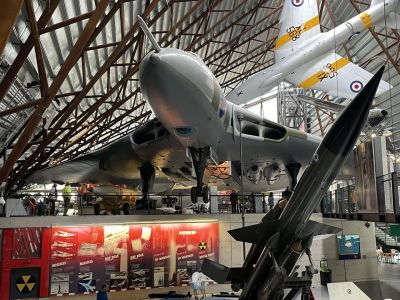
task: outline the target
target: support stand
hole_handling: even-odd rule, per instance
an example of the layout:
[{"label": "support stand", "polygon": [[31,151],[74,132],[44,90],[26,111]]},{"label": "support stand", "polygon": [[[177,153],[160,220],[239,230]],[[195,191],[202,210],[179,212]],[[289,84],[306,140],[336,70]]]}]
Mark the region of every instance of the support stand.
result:
[{"label": "support stand", "polygon": [[210,150],[209,146],[204,148],[198,148],[200,149],[193,148],[189,148],[192,160],[193,166],[195,171],[197,184],[196,187],[192,187],[191,192],[191,199],[192,203],[197,203],[197,197],[202,196],[204,203],[208,203],[209,199],[209,190],[207,185],[203,185],[203,181],[204,171],[206,166],[207,160],[210,155]]}]

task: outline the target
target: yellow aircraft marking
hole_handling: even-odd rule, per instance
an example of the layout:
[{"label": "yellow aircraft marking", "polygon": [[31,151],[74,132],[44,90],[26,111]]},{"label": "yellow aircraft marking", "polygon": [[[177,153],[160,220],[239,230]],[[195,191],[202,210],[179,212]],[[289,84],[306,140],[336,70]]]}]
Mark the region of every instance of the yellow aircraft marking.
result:
[{"label": "yellow aircraft marking", "polygon": [[299,84],[298,86],[304,88],[309,88],[320,82],[325,78],[329,78],[329,74],[333,73],[350,63],[347,59],[343,58],[341,58],[336,61],[330,64],[330,66],[331,70],[329,72],[324,70],[321,70],[317,72]]},{"label": "yellow aircraft marking", "polygon": [[[307,21],[303,24],[298,27],[302,27],[301,28],[298,33],[300,35],[304,32],[305,32],[311,29],[320,24],[319,20],[319,16],[316,16]],[[278,38],[276,44],[275,49],[277,49],[281,47],[287,43],[292,40],[292,35],[291,37],[292,32],[288,32],[282,36]]]},{"label": "yellow aircraft marking", "polygon": [[367,29],[373,26],[373,22],[371,16],[366,12],[364,12],[359,16],[365,28]]}]

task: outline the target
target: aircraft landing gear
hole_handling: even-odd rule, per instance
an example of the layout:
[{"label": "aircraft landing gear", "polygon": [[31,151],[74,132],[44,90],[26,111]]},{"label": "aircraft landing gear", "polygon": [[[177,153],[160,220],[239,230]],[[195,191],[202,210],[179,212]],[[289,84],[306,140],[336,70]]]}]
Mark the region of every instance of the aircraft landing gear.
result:
[{"label": "aircraft landing gear", "polygon": [[203,185],[203,178],[207,160],[210,154],[210,148],[206,147],[197,149],[193,148],[189,148],[191,154],[193,165],[195,171],[197,184],[196,187],[191,187],[191,199],[192,203],[197,203],[197,198],[202,195],[203,199],[203,203],[208,203],[210,198],[208,185]]},{"label": "aircraft landing gear", "polygon": [[298,174],[300,170],[301,166],[301,164],[299,163],[293,163],[285,166],[286,170],[287,171],[290,185],[290,191],[293,191],[295,187],[297,184]]},{"label": "aircraft landing gear", "polygon": [[149,193],[154,183],[155,174],[155,170],[153,166],[149,163],[146,163],[139,167],[142,189],[142,194],[143,196],[141,200],[137,200],[136,203],[136,209],[155,209],[149,198]]}]

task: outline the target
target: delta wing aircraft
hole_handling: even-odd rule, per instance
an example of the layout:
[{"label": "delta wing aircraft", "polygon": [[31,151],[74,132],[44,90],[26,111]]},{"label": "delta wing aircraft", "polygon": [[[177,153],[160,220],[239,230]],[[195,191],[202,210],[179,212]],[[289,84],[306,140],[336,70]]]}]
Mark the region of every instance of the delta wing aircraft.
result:
[{"label": "delta wing aircraft", "polygon": [[[194,203],[199,196],[208,201],[208,176],[204,176],[207,165],[215,165],[227,161],[231,162],[231,177],[217,181],[237,188],[240,171],[240,141],[242,139],[244,184],[246,191],[264,191],[268,189],[277,189],[295,185],[299,170],[308,163],[310,158],[320,142],[320,138],[294,129],[288,128],[263,118],[227,101],[215,77],[200,57],[193,53],[171,48],[161,48],[156,41],[143,20],[139,18],[139,23],[155,50],[145,56],[140,65],[139,76],[141,90],[157,117],[126,136],[99,150],[67,162],[40,170],[34,173],[26,180],[30,183],[61,182],[84,182],[104,184],[125,184],[136,187],[140,185],[145,199],[150,191],[158,192],[170,188],[174,182],[191,187],[191,198]],[[288,176],[279,176],[285,172]]]},{"label": "delta wing aircraft", "polygon": [[[372,0],[371,7],[367,10],[329,31],[322,33],[320,29],[317,0],[286,0],[282,11],[279,35],[274,49],[275,55],[275,64],[270,67],[255,74],[238,86],[227,95],[227,99],[236,104],[244,104],[265,94],[284,80],[303,88],[310,88],[325,92],[329,95],[353,99],[366,83],[372,78],[372,74],[334,52],[335,48],[349,40],[363,31],[376,25],[383,25],[395,29],[400,29],[400,16],[398,12],[400,4],[400,0]],[[381,81],[377,92],[377,96],[389,90],[390,86],[387,82]]]}]

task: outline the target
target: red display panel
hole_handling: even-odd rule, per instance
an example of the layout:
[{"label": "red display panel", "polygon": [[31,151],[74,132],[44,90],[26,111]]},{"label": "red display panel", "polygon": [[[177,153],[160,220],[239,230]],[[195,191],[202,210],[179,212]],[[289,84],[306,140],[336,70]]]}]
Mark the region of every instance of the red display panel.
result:
[{"label": "red display panel", "polygon": [[[4,230],[1,283],[1,290],[9,290],[11,273],[16,268],[39,268],[41,277],[36,280],[40,286],[40,297],[46,297],[50,294],[61,294],[91,292],[98,291],[103,283],[108,283],[112,290],[129,289],[181,285],[189,282],[190,276],[193,272],[200,271],[202,260],[207,257],[218,262],[218,223],[184,223],[178,224],[111,225],[105,226],[79,226],[44,228],[32,228],[10,229]],[[9,297],[8,292],[2,296]]]},{"label": "red display panel", "polygon": [[[3,234],[3,244],[1,274],[1,278],[0,285],[1,295],[0,299],[10,299],[10,290],[17,287],[12,285],[16,278],[11,278],[13,273],[17,273],[22,270],[24,271],[24,276],[29,276],[34,279],[35,284],[39,285],[39,297],[48,297],[49,293],[49,264],[51,237],[51,230],[48,228],[21,228],[19,229],[4,229]],[[15,252],[22,247],[17,245],[21,242],[16,241],[17,236],[16,232],[23,234],[29,232],[30,237],[25,235],[24,239],[27,247],[32,249],[27,249],[25,253],[21,251]],[[39,233],[41,231],[40,240],[34,240],[33,234]],[[33,270],[35,269],[40,271],[29,274],[29,270]],[[37,257],[22,258],[32,254]]]}]

